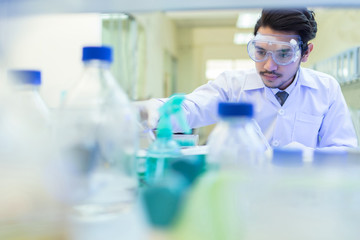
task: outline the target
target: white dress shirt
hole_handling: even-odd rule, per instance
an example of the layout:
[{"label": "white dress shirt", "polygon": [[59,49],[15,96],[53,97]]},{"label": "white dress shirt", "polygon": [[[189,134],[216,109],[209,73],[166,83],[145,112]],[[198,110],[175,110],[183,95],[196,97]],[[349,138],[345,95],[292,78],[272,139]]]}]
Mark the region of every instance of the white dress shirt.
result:
[{"label": "white dress shirt", "polygon": [[[197,128],[218,122],[217,109],[219,101],[234,102],[246,101],[253,103],[255,108],[254,117],[272,147],[281,147],[296,142],[312,148],[332,147],[334,146],[357,147],[357,139],[349,111],[339,85],[335,79],[327,74],[300,67],[295,80],[291,86],[291,92],[282,107],[275,97],[273,90],[265,86],[255,69],[247,71],[232,71],[224,72],[214,80],[197,88],[191,93],[186,95],[186,99],[183,104],[187,120],[191,128]],[[157,104],[161,104],[167,99],[157,99]]]}]

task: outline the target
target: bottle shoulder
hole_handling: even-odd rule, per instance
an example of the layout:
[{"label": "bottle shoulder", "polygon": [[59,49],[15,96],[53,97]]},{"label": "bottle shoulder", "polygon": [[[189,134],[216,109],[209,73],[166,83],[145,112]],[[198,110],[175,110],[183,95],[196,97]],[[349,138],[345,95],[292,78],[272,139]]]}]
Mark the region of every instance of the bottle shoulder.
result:
[{"label": "bottle shoulder", "polygon": [[114,105],[119,104],[117,105],[131,104],[126,94],[119,85],[108,69],[96,68],[87,68],[83,73],[79,81],[75,83],[73,87],[66,91],[63,101],[63,106],[66,107],[72,106],[83,107],[93,107],[106,104]]},{"label": "bottle shoulder", "polygon": [[240,146],[247,146],[252,147],[258,145],[262,145],[262,139],[257,130],[251,119],[244,119],[239,121],[235,120],[236,121],[222,121],[218,123],[210,134],[208,138],[208,144],[213,148],[218,148],[230,146],[238,147]]}]

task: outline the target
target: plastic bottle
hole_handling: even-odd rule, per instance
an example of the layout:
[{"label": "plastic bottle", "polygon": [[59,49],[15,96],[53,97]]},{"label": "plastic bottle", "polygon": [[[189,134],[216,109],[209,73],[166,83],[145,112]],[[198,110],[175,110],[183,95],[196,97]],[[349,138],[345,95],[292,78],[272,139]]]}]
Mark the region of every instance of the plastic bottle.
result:
[{"label": "plastic bottle", "polygon": [[8,72],[10,83],[10,90],[11,92],[9,96],[13,110],[21,112],[26,118],[29,124],[33,127],[39,128],[48,127],[50,123],[50,115],[49,110],[43,99],[40,94],[39,90],[42,83],[41,78],[41,72],[37,70],[10,70]]},{"label": "plastic bottle", "polygon": [[66,235],[63,216],[64,209],[49,192],[49,187],[46,176],[51,156],[49,141],[49,113],[39,93],[39,89],[41,85],[41,72],[36,70],[11,70],[7,72],[8,87],[7,92],[0,96],[0,189],[1,201],[0,205],[1,239],[24,239],[28,238],[39,239],[57,239]]},{"label": "plastic bottle", "polygon": [[238,103],[223,102],[219,103],[218,112],[220,118],[220,122],[216,126],[209,136],[208,141],[208,158],[207,160],[210,166],[233,169],[246,167],[252,165],[261,165],[265,159],[265,151],[267,148],[254,125],[253,116],[253,105],[249,103]]},{"label": "plastic bottle", "polygon": [[[252,184],[253,180],[260,176],[262,171],[256,171],[264,165],[266,146],[259,135],[253,120],[253,105],[249,103],[237,103],[219,102],[218,112],[220,120],[211,133],[208,138],[207,170],[203,176],[197,181],[189,196],[184,212],[179,220],[179,225],[176,239],[246,239],[248,223],[248,207],[250,206],[249,195],[252,196],[252,190],[258,190],[258,186]],[[197,225],[200,221],[202,226]]]},{"label": "plastic bottle", "polygon": [[[252,219],[249,212],[249,208],[252,207],[253,191],[257,191],[262,187],[256,182],[261,182],[262,168],[267,165],[265,152],[268,148],[266,142],[262,136],[253,119],[253,104],[243,102],[239,103],[225,102],[220,102],[218,108],[218,113],[220,120],[211,133],[208,138],[207,171],[204,175],[196,184],[189,198],[187,207],[180,221],[178,239],[247,239],[249,226],[255,223],[248,221]],[[201,227],[195,227],[194,222],[199,222],[203,223]]]},{"label": "plastic bottle", "polygon": [[84,65],[84,71],[82,77],[66,95],[61,108],[57,130],[61,160],[66,163],[66,167],[71,174],[67,178],[68,182],[64,189],[69,188],[67,199],[73,202],[73,208],[76,214],[86,217],[97,217],[106,216],[123,211],[133,204],[136,199],[137,185],[135,155],[137,148],[137,116],[125,93],[117,83],[110,71],[110,67],[112,60],[112,48],[105,46],[88,46],[83,48],[82,58]]},{"label": "plastic bottle", "polygon": [[157,137],[155,141],[150,146],[147,153],[146,168],[146,181],[151,184],[153,182],[158,181],[164,176],[164,172],[168,167],[172,159],[181,156],[180,146],[173,138],[171,116],[175,115],[178,123],[185,133],[189,133],[190,130],[185,120],[184,115],[182,111],[181,104],[185,97],[186,96],[178,94],[171,97],[159,110],[159,114],[160,118],[157,128]]},{"label": "plastic bottle", "polygon": [[[350,204],[358,191],[358,161],[353,165],[348,162],[347,152],[339,151],[333,151],[318,149],[314,150],[313,162],[308,162],[302,149],[275,148],[270,170],[263,174],[263,178],[252,184],[255,191],[245,196],[250,199],[251,204],[247,206],[249,214],[248,221],[252,223],[247,226],[247,239],[337,239],[342,238],[354,240],[359,232],[355,223],[358,215],[354,212],[356,204]],[[351,209],[351,214],[347,215],[347,209]],[[304,231],[304,229],[312,229],[312,231]],[[275,215],[277,221],[273,221]],[[355,171],[357,175],[352,175]]]},{"label": "plastic bottle", "polygon": [[12,145],[15,147],[22,150],[27,153],[28,162],[40,164],[41,161],[46,161],[48,151],[50,135],[50,114],[48,109],[39,92],[41,84],[41,72],[37,70],[8,70],[8,76],[9,84],[8,93],[4,95],[3,112],[4,119],[8,119],[8,123],[12,132],[10,135],[15,136],[15,138],[22,139],[21,145]]}]

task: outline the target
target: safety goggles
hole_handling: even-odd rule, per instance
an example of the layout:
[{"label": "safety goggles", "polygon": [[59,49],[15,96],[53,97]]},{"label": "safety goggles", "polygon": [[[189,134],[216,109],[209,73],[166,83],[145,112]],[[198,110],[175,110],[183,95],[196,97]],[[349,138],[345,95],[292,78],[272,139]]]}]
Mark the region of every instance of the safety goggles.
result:
[{"label": "safety goggles", "polygon": [[248,42],[247,48],[250,58],[256,62],[262,62],[267,60],[270,54],[276,64],[281,65],[287,65],[292,63],[296,61],[301,55],[301,49],[300,47],[302,43],[300,36],[296,35],[273,35],[257,34],[253,39]]}]

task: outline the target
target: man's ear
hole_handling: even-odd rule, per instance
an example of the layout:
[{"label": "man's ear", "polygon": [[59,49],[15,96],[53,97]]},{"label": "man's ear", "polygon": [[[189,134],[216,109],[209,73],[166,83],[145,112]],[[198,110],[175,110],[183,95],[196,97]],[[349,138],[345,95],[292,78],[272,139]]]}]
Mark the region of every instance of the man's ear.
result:
[{"label": "man's ear", "polygon": [[308,48],[305,52],[301,59],[301,62],[305,62],[307,61],[310,54],[313,49],[313,45],[314,44],[310,43],[308,44]]}]

